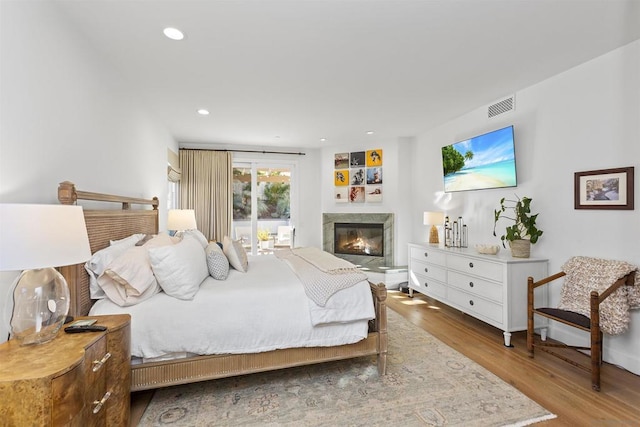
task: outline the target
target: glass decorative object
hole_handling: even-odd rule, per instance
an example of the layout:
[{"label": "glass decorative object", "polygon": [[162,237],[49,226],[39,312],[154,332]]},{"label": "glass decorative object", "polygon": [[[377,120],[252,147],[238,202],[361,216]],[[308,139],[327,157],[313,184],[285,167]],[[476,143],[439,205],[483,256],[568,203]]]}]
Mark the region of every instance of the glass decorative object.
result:
[{"label": "glass decorative object", "polygon": [[63,276],[52,267],[25,271],[19,276],[14,292],[14,309],[11,321],[11,336],[19,341],[20,345],[41,344],[49,341],[55,338],[64,323],[69,310],[69,303],[70,299],[68,286]]}]

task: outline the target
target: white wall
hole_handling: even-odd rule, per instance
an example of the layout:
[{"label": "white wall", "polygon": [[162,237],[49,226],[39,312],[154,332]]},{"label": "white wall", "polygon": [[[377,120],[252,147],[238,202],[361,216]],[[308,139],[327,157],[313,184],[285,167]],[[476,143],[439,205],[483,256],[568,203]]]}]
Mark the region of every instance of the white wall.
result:
[{"label": "white wall", "polygon": [[[155,196],[160,198],[161,228],[165,221],[167,184],[166,174],[167,148],[177,151],[177,144],[162,125],[136,103],[137,97],[104,58],[90,46],[80,34],[59,15],[55,5],[49,2],[1,2],[1,53],[0,88],[0,203],[57,203],[57,184],[65,179],[74,182],[80,190],[120,194],[128,187],[128,196],[149,198]],[[3,273],[0,277],[0,342],[8,334],[4,320],[11,282],[16,273]]]},{"label": "white wall", "polygon": [[[422,240],[427,228],[421,223],[419,213],[428,208],[440,207],[455,217],[462,215],[468,225],[470,246],[476,243],[499,243],[499,238],[493,236],[493,211],[498,205],[500,198],[514,195],[531,197],[533,210],[540,213],[538,223],[544,234],[532,249],[532,256],[549,258],[549,272],[557,272],[570,256],[581,255],[624,260],[640,266],[640,207],[637,202],[640,177],[640,40],[516,93],[516,111],[488,120],[485,106],[420,135],[416,141],[412,158],[412,203],[410,207],[413,233],[416,240]],[[453,193],[450,201],[445,204],[435,203],[442,186],[440,148],[445,145],[510,124],[515,127],[518,188]],[[632,211],[588,210],[574,210],[574,172],[635,166],[636,209]],[[640,310],[634,310],[630,329],[626,334],[613,337],[605,336],[605,359],[640,374]],[[556,327],[550,336],[584,343],[588,342],[586,334],[577,336],[564,327]],[[559,298],[559,285],[551,294],[551,306],[557,305]]]}]

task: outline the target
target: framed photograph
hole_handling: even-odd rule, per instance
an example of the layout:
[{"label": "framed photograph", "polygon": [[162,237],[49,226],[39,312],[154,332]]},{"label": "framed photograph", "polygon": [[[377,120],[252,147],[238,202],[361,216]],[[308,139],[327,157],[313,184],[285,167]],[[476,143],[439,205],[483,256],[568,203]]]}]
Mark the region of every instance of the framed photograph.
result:
[{"label": "framed photograph", "polygon": [[334,169],[345,169],[349,167],[349,153],[338,153],[334,155]]},{"label": "framed photograph", "polygon": [[337,203],[348,203],[349,201],[348,187],[335,187],[334,192],[334,201]]},{"label": "framed photograph", "polygon": [[380,185],[376,185],[372,186],[368,185],[366,187],[365,202],[374,202],[372,203],[378,202],[382,202],[382,186]]},{"label": "framed photograph", "polygon": [[366,152],[363,151],[359,152],[351,152],[350,155],[350,166],[351,168],[364,167],[366,162],[365,159],[365,153]]},{"label": "framed photograph", "polygon": [[356,169],[350,169],[350,178],[351,176],[350,183],[352,185],[364,185],[365,181],[365,169],[363,168],[360,168]]},{"label": "framed photograph", "polygon": [[349,171],[350,170],[347,169],[343,170],[338,170],[334,172],[334,185],[337,186],[348,186],[349,184]]},{"label": "framed photograph", "polygon": [[576,172],[574,184],[574,209],[581,209],[634,210],[634,167],[619,168],[598,170],[580,172]]},{"label": "framed photograph", "polygon": [[383,153],[382,149],[376,149],[372,150],[367,150],[366,153],[366,165],[367,167],[371,167],[382,166],[382,153]]},{"label": "framed photograph", "polygon": [[349,201],[352,203],[364,203],[365,201],[365,187],[363,186],[351,186],[349,191]]}]

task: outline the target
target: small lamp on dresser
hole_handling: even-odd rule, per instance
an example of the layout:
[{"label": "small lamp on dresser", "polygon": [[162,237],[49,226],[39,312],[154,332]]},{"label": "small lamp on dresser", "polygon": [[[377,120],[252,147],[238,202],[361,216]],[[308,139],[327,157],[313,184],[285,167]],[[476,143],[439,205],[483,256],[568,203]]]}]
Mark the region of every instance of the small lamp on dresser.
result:
[{"label": "small lamp on dresser", "polygon": [[440,212],[424,212],[423,221],[424,225],[431,225],[429,233],[429,243],[438,244],[439,242],[437,226],[442,224],[444,220],[444,213]]},{"label": "small lamp on dresser", "polygon": [[167,229],[176,231],[176,235],[180,236],[184,231],[197,229],[197,226],[194,209],[172,209],[168,211],[167,224]]},{"label": "small lamp on dresser", "polygon": [[54,267],[64,266],[82,263],[91,257],[89,242],[82,207],[78,206],[22,204],[0,204],[0,271],[23,271],[16,280],[13,295],[14,304],[11,320],[11,337],[17,339],[20,345],[41,344],[50,341],[55,338],[65,321],[69,310],[70,301],[69,290],[65,279]]}]

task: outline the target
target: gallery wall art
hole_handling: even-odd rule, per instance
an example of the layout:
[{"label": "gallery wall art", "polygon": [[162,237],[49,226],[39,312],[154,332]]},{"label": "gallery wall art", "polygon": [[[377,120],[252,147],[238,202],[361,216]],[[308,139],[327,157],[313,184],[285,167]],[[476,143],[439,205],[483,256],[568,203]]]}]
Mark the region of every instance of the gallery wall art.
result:
[{"label": "gallery wall art", "polygon": [[334,156],[334,199],[336,203],[374,203],[382,201],[383,167],[383,153],[382,149],[374,149],[364,151],[337,153]]}]

